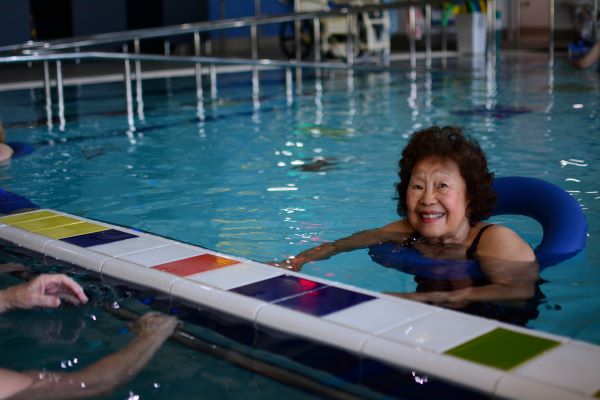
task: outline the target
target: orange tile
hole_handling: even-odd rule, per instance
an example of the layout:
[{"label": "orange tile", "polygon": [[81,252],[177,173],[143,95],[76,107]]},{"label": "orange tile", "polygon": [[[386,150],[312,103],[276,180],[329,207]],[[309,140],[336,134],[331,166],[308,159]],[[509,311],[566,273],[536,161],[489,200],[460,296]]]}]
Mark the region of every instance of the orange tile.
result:
[{"label": "orange tile", "polygon": [[228,266],[239,263],[239,261],[229,259],[209,254],[200,255],[180,260],[159,265],[152,267],[152,268],[180,276],[187,276]]}]

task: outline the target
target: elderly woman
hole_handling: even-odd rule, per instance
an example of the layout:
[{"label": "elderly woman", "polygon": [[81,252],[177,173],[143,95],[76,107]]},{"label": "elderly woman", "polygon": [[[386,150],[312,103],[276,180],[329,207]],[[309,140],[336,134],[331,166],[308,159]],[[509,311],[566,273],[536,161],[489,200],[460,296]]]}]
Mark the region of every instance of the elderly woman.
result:
[{"label": "elderly woman", "polygon": [[396,187],[398,196],[398,212],[403,218],[380,228],[356,233],[348,237],[307,250],[275,265],[298,271],[305,263],[328,258],[332,255],[386,241],[393,241],[417,250],[427,257],[456,260],[473,259],[479,262],[481,270],[487,278],[486,284],[473,287],[473,282],[462,281],[448,290],[411,293],[389,293],[399,296],[427,302],[459,307],[475,301],[507,302],[511,304],[523,302],[534,295],[539,270],[532,248],[512,230],[501,225],[482,222],[491,214],[496,196],[492,188],[493,174],[489,172],[485,155],[476,141],[463,135],[460,129],[455,127],[432,127],[413,134],[402,155],[399,165],[399,182]]}]

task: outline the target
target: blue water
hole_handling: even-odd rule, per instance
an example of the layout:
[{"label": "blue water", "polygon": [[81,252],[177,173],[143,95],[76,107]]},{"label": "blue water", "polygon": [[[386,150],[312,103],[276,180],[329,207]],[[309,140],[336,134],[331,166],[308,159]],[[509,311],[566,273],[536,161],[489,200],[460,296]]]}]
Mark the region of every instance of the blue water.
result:
[{"label": "blue water", "polygon": [[[396,220],[394,193],[397,161],[411,131],[433,125],[458,125],[481,142],[496,176],[520,175],[542,178],[568,190],[584,207],[590,232],[586,249],[576,257],[542,272],[544,299],[538,307],[539,315],[526,326],[600,344],[600,303],[598,299],[600,254],[599,232],[600,220],[600,146],[596,135],[600,128],[600,75],[595,71],[576,71],[560,58],[551,69],[545,55],[503,55],[497,65],[473,65],[469,60],[450,60],[448,69],[361,73],[350,77],[344,72],[328,73],[322,81],[305,80],[295,99],[288,101],[281,73],[261,73],[260,96],[253,98],[248,74],[221,77],[217,101],[206,98],[199,114],[192,77],[144,82],[143,122],[135,110],[135,131],[128,125],[122,83],[66,87],[65,128],[61,132],[58,120],[48,129],[42,91],[0,92],[0,118],[4,121],[9,140],[39,144],[35,153],[0,167],[0,187],[25,195],[41,206],[140,229],[232,254],[261,261],[278,260],[320,243]],[[365,251],[357,251],[305,266],[303,272],[379,291],[414,291],[413,277],[372,263]],[[540,241],[542,228],[528,218],[505,216],[498,220],[516,229],[533,246]],[[318,171],[302,171],[299,164],[312,162],[317,157],[324,157],[330,165]],[[167,349],[176,361],[180,350]],[[108,335],[98,326],[96,335]],[[27,356],[19,365],[29,364]]]}]

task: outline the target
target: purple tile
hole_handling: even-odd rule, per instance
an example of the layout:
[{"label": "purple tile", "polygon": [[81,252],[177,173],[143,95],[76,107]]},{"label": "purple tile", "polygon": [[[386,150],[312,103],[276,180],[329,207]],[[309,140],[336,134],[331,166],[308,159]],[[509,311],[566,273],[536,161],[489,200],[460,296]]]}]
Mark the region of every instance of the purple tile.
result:
[{"label": "purple tile", "polygon": [[232,289],[230,291],[259,299],[264,301],[271,302],[291,296],[299,294],[325,286],[324,285],[310,280],[288,275],[281,275],[275,277],[243,286]]},{"label": "purple tile", "polygon": [[138,236],[131,234],[113,229],[103,231],[76,236],[60,239],[63,241],[82,247],[87,247],[109,243],[123,240],[136,237]]},{"label": "purple tile", "polygon": [[277,303],[279,305],[299,311],[318,316],[322,316],[374,299],[376,297],[332,286],[325,286],[327,287],[318,288],[309,292]]}]

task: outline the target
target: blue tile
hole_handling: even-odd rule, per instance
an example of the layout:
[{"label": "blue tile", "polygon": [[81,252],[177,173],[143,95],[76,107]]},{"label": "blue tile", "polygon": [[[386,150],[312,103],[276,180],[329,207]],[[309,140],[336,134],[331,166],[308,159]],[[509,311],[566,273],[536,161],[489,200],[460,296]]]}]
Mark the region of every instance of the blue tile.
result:
[{"label": "blue tile", "polygon": [[316,289],[324,286],[324,285],[310,280],[288,275],[282,275],[232,289],[229,290],[234,292],[261,300],[271,302],[282,299]]},{"label": "blue tile", "polygon": [[376,297],[332,286],[329,286],[314,290],[304,294],[276,303],[279,305],[299,311],[318,316],[323,316],[373,299]]},{"label": "blue tile", "polygon": [[127,239],[137,237],[136,235],[131,234],[113,229],[103,231],[76,236],[60,239],[63,241],[82,247],[87,247],[104,244],[110,243]]}]

